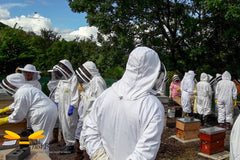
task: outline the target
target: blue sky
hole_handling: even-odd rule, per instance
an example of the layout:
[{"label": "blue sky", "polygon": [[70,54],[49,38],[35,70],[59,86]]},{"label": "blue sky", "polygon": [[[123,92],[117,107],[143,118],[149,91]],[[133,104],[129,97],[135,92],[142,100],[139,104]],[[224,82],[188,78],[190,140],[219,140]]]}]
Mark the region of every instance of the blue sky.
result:
[{"label": "blue sky", "polygon": [[70,40],[77,36],[81,38],[82,37],[88,37],[93,33],[94,37],[97,32],[97,27],[89,27],[89,26],[85,17],[87,13],[76,13],[72,12],[70,7],[68,5],[68,0],[0,0],[0,22],[8,25],[12,27],[17,23],[19,26],[23,27],[23,30],[28,31],[32,31],[38,34],[41,33],[38,31],[42,28],[50,29],[58,33],[63,37]]}]

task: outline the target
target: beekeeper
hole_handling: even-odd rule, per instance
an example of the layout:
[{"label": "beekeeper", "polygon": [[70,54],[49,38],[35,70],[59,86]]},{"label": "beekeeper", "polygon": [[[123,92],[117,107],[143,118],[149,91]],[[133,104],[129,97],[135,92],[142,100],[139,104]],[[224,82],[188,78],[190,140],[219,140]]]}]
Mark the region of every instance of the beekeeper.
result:
[{"label": "beekeeper", "polygon": [[170,85],[169,89],[170,95],[169,93],[169,98],[175,101],[175,97],[177,96],[181,96],[181,92],[179,88],[181,87],[181,81],[178,75],[174,74],[176,75],[173,75],[171,84]]},{"label": "beekeeper", "polygon": [[28,83],[41,90],[42,90],[42,87],[39,81],[40,77],[41,78],[40,74],[41,72],[36,70],[36,67],[35,66],[31,64],[28,64],[23,67],[25,68],[21,68],[17,69],[20,70],[23,74],[27,82]]},{"label": "beekeeper", "polygon": [[161,140],[161,136],[164,125],[164,107],[155,95],[157,92],[152,89],[159,80],[161,62],[160,61],[157,53],[153,50],[147,47],[138,47],[130,53],[125,72],[122,78],[107,89],[97,98],[93,104],[92,109],[86,122],[86,132],[83,138],[86,145],[86,149],[92,160],[101,159],[127,160],[134,159],[143,159],[154,160],[158,152]]},{"label": "beekeeper", "polygon": [[231,131],[230,138],[230,160],[239,160],[240,158],[240,116],[238,116],[237,120],[235,122]]},{"label": "beekeeper", "polygon": [[16,73],[9,75],[4,79],[2,80],[1,87],[8,93],[14,97],[14,102],[10,105],[4,109],[4,112],[11,110],[13,110],[10,116],[0,119],[0,125],[7,123],[17,123],[21,121],[25,118],[29,121],[34,132],[38,131],[43,130],[43,135],[45,135],[44,139],[39,139],[42,146],[48,153],[49,149],[49,140],[51,136],[53,128],[55,124],[57,117],[57,107],[43,92],[38,89],[27,83],[26,83],[25,79],[23,75],[19,73]]},{"label": "beekeeper", "polygon": [[197,94],[197,109],[198,113],[200,116],[201,124],[203,125],[207,125],[208,127],[209,123],[208,125],[209,118],[208,118],[211,113],[212,91],[211,84],[210,86],[209,80],[209,76],[205,73],[201,73],[200,78],[200,82],[198,82],[196,86]]},{"label": "beekeeper", "polygon": [[78,86],[77,76],[75,74],[71,64],[68,60],[64,59],[64,60],[59,61],[59,63],[53,67],[53,71],[56,71],[57,75],[63,79],[59,81],[57,88],[55,92],[55,101],[58,107],[58,109],[59,119],[63,135],[64,140],[66,145],[64,149],[59,153],[62,154],[69,154],[74,152],[75,151],[74,147],[75,143],[75,131],[77,126],[78,116],[78,107],[80,98],[79,93],[77,88]]},{"label": "beekeeper", "polygon": [[[80,145],[80,150],[86,150],[84,142],[82,137],[85,133],[86,128],[85,126],[85,122],[88,116],[88,115],[92,109],[92,105],[95,100],[107,87],[105,81],[101,76],[95,64],[91,61],[86,61],[82,66],[78,68],[75,72],[78,78],[78,82],[81,83],[79,87],[83,87],[80,89],[81,98],[81,102],[79,108],[79,117],[78,128],[77,128],[75,137],[76,137],[77,145],[78,149]],[[86,152],[84,152],[83,155],[86,160],[88,156]],[[80,157],[80,154],[76,156]],[[80,139],[80,143],[79,145],[79,141]]]},{"label": "beekeeper", "polygon": [[184,113],[188,115],[191,113],[191,96],[193,95],[194,91],[195,82],[194,81],[195,74],[194,71],[190,70],[187,72],[186,72],[181,82],[181,102],[183,110]]},{"label": "beekeeper", "polygon": [[233,81],[231,81],[231,76],[229,72],[227,71],[225,71],[222,75],[222,80],[218,82],[217,86],[216,87],[216,91],[215,96],[216,94],[216,100],[215,100],[218,106],[218,122],[220,127],[226,127],[226,129],[231,129],[232,117],[232,109],[233,105],[236,106],[237,98],[237,89]]}]

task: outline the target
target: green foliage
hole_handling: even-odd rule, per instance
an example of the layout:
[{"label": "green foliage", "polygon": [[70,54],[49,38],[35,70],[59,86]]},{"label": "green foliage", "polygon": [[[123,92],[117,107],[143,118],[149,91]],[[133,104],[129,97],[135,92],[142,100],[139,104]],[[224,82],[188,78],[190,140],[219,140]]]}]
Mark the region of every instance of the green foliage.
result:
[{"label": "green foliage", "polygon": [[117,67],[111,68],[107,68],[103,74],[103,77],[107,77],[113,79],[120,79],[122,76],[125,70],[122,68],[118,66]]},{"label": "green foliage", "polygon": [[177,70],[182,74],[188,70],[195,70],[199,74],[204,71],[213,74],[222,72],[228,69],[231,73],[236,75],[240,74],[238,67],[238,63],[240,59],[239,54],[239,35],[240,30],[239,17],[240,14],[239,1],[210,0],[170,1],[172,0],[162,1],[156,1],[152,0],[146,1],[127,1],[113,0],[101,1],[93,0],[90,5],[88,0],[68,0],[69,5],[73,12],[86,12],[89,25],[97,26],[102,33],[111,35],[107,41],[113,47],[120,51],[123,59],[136,45],[142,45],[150,47],[156,50],[159,54],[161,61],[165,63],[168,70],[173,71]]}]

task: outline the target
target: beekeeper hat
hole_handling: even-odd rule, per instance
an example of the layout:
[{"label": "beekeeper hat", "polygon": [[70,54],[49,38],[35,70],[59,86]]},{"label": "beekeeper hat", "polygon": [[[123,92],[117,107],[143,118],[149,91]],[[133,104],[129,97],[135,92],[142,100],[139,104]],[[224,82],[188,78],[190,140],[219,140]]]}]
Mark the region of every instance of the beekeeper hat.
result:
[{"label": "beekeeper hat", "polygon": [[39,71],[37,71],[35,66],[31,64],[28,64],[23,67],[25,68],[19,68],[19,70],[27,72],[42,73]]}]

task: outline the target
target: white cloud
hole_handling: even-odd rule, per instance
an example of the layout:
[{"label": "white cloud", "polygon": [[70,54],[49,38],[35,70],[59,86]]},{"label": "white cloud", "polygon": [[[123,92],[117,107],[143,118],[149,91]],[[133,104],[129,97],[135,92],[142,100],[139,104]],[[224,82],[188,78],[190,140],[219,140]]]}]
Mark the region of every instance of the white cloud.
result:
[{"label": "white cloud", "polygon": [[[17,27],[22,27],[23,30],[27,32],[30,31],[35,33],[38,35],[40,34],[40,30],[42,29],[53,30],[53,31],[58,33],[63,38],[67,41],[69,41],[79,38],[79,40],[85,40],[91,37],[93,41],[97,41],[97,37],[98,29],[95,27],[81,27],[77,30],[76,31],[69,29],[61,30],[58,28],[54,27],[50,19],[44,17],[39,15],[38,13],[33,14],[35,15],[30,15],[26,16],[22,15],[21,17],[9,18],[10,19],[3,18],[2,19],[0,15],[0,22],[1,22],[11,27],[15,27],[14,26],[17,22]],[[1,9],[0,12],[1,14]]]},{"label": "white cloud", "polygon": [[80,40],[84,40],[92,38],[93,41],[97,41],[97,37],[98,29],[95,27],[89,27],[85,26],[87,27],[81,27],[76,31],[72,31],[63,33],[62,31],[61,35],[62,33],[62,38],[66,39],[67,40],[72,40],[76,38],[79,38]]},{"label": "white cloud", "polygon": [[33,16],[27,16],[27,17],[23,15],[21,17],[17,17],[8,19],[0,19],[0,23],[1,22],[11,27],[13,27],[17,22],[17,27],[22,27],[24,31],[31,31],[39,35],[40,34],[40,30],[44,28],[53,30],[53,27],[50,19],[43,17],[38,14],[34,14]]}]

